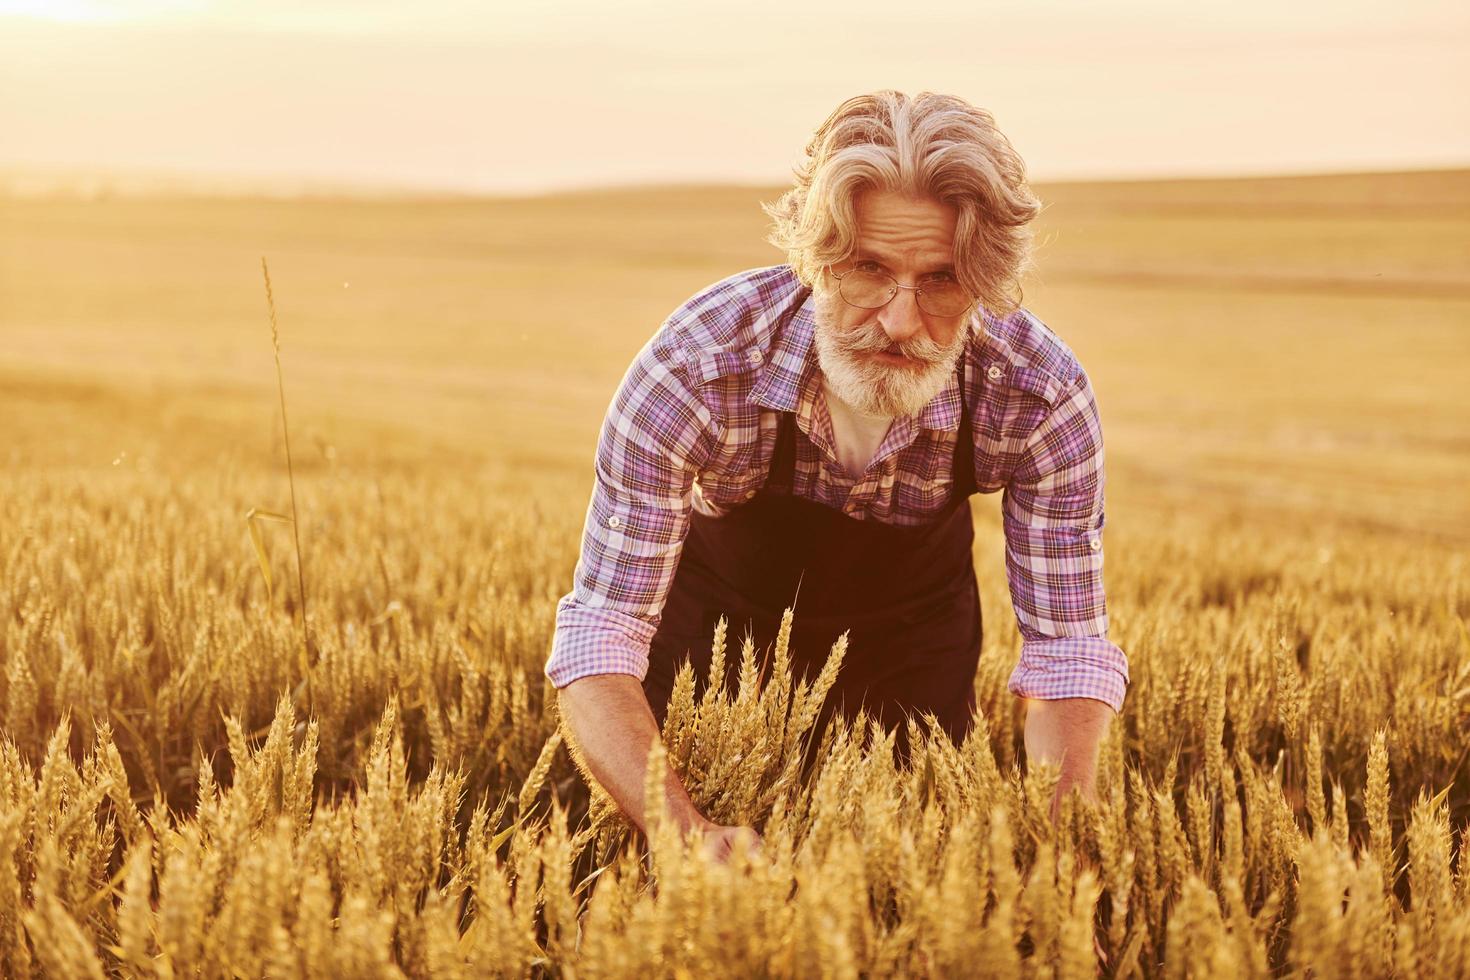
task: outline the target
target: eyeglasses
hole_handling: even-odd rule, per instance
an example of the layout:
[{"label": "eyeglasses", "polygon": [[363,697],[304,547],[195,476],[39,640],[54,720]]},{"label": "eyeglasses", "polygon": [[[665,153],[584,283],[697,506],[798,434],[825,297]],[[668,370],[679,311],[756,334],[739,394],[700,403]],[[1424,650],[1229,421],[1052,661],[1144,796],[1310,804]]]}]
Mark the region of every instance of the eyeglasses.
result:
[{"label": "eyeglasses", "polygon": [[874,263],[864,262],[840,275],[827,266],[827,270],[839,283],[839,296],[850,305],[864,309],[879,309],[891,301],[901,289],[914,291],[919,308],[932,316],[951,317],[964,312],[973,302],[972,298],[955,278],[936,274],[922,278],[917,286],[907,286],[899,283],[891,276],[879,270]]}]

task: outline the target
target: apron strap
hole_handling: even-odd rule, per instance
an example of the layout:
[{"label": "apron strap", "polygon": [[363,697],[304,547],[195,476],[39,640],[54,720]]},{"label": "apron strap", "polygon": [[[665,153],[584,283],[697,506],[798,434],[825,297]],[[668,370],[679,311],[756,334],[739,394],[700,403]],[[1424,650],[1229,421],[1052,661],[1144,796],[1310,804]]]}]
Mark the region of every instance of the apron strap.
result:
[{"label": "apron strap", "polygon": [[966,362],[969,356],[967,351],[960,356],[959,383],[962,413],[953,460],[953,495],[955,500],[962,503],[978,491],[975,476],[974,443],[969,406],[969,393],[966,378]]}]

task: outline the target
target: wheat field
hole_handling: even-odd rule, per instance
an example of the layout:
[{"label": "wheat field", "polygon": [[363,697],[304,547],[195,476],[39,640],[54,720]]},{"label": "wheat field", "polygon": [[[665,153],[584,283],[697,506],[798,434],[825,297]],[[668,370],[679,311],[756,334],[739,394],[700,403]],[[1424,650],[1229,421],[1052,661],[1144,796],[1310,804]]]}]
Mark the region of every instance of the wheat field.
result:
[{"label": "wheat field", "polygon": [[[6,430],[0,501],[0,975],[73,977],[886,976],[1470,976],[1470,172],[1042,187],[1039,264],[1026,304],[1073,346],[1094,382],[1108,440],[1107,583],[1114,638],[1131,656],[1132,686],[1104,749],[1096,805],[1070,799],[1056,824],[1047,817],[1055,772],[1023,763],[1020,706],[1004,688],[1020,644],[1005,585],[997,498],[975,497],[976,561],[986,619],[976,731],[960,749],[916,731],[912,766],[896,768],[879,732],[810,728],[821,690],[775,683],[693,698],[692,677],[681,677],[650,778],[673,766],[711,819],[761,828],[766,851],[720,866],[686,850],[668,826],[637,835],[575,768],[542,675],[556,599],[570,587],[600,418],[631,357],[674,306],[712,280],[782,258],[761,241],[770,188],[664,188],[497,200],[69,196],[0,198],[0,414]],[[292,511],[260,255],[268,255],[278,308],[306,601],[304,635],[291,526],[272,521],[246,515]],[[811,773],[798,765],[807,738],[824,740]],[[736,636],[718,636],[726,657],[752,658]]]}]

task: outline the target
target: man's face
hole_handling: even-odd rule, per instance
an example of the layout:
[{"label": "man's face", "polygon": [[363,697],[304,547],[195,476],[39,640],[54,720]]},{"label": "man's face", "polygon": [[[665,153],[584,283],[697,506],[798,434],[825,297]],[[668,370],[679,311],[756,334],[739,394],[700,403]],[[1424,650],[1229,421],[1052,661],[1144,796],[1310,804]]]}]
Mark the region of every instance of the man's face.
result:
[{"label": "man's face", "polygon": [[[820,369],[839,398],[870,414],[897,416],[915,414],[942,390],[964,347],[973,306],[956,316],[938,317],[919,308],[914,291],[902,288],[885,306],[875,310],[851,306],[839,296],[837,279],[825,272],[815,291],[815,341]],[[871,189],[861,192],[855,202],[857,225],[856,255],[831,267],[839,276],[856,267],[882,270],[906,287],[916,285],[922,276],[946,273],[954,276],[953,245],[957,216],[954,207],[928,197],[911,197],[887,190]]]}]

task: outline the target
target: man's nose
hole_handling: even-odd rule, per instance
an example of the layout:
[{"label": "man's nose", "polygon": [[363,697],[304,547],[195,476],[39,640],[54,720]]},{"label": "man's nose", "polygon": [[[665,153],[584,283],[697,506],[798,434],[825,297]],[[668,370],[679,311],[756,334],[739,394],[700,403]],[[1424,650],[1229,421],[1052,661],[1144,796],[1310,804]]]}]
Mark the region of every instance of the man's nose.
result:
[{"label": "man's nose", "polygon": [[897,294],[880,312],[879,321],[889,339],[896,343],[905,343],[919,332],[923,326],[920,311],[917,305],[916,294],[913,290],[900,289]]}]

